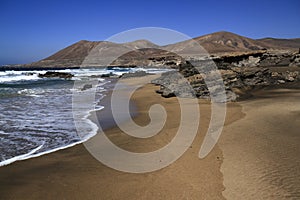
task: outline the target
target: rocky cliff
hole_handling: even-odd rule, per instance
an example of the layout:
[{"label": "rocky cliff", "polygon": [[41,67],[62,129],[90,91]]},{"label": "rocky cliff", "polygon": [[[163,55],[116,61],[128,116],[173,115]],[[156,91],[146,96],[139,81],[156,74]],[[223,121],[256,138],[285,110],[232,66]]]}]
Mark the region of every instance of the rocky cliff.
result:
[{"label": "rocky cliff", "polygon": [[[288,83],[289,82],[300,82],[300,70],[299,53],[292,53],[264,52],[258,51],[258,52],[234,55],[227,55],[205,60],[191,60],[179,65],[179,70],[163,74],[160,78],[152,81],[155,84],[160,85],[160,89],[155,91],[165,97],[171,97],[175,96],[182,97],[187,97],[210,98],[214,96],[216,101],[234,101],[246,97],[250,91],[258,87],[263,87]],[[219,95],[225,92],[226,98],[224,99],[218,99]]]}]

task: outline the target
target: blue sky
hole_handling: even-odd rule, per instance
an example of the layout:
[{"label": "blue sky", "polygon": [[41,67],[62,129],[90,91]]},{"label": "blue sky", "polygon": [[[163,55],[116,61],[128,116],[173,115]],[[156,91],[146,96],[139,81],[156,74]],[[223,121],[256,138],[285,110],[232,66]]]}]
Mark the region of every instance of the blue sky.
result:
[{"label": "blue sky", "polygon": [[183,33],[191,37],[196,37],[201,35],[224,30],[236,33],[245,36],[253,38],[271,37],[284,38],[293,38],[300,37],[300,0],[264,1],[265,0],[244,1],[219,1],[213,0],[207,1],[195,0],[175,1],[160,0],[145,1],[141,0],[137,1],[116,1],[112,0],[106,1],[94,1],[90,0],[80,1],[72,0],[74,1],[52,0],[47,1],[39,0],[0,0],[0,64],[26,63],[38,60],[47,57],[53,53],[67,46],[80,40],[104,40],[113,35],[126,30],[141,27],[162,27],[172,29]]}]

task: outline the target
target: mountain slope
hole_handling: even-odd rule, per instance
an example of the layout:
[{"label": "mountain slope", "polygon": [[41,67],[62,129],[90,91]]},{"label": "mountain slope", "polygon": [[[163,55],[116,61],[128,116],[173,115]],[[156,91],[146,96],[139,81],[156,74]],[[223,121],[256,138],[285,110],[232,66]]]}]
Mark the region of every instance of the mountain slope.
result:
[{"label": "mountain slope", "polygon": [[300,47],[300,38],[290,39],[285,39],[267,38],[261,38],[263,39],[259,39],[256,41],[262,42],[269,46],[269,47],[278,48],[285,48],[289,49],[290,48],[295,49],[299,49]]},{"label": "mountain slope", "polygon": [[265,44],[255,40],[232,33],[223,31],[222,32],[218,32],[195,38],[193,39],[195,40],[201,44],[208,52],[219,52],[238,51],[243,51],[260,50],[266,48]]},{"label": "mountain slope", "polygon": [[223,32],[218,32],[198,37],[192,40],[184,41],[179,43],[168,45],[165,48],[168,50],[178,52],[185,54],[189,54],[197,53],[197,51],[193,52],[192,48],[197,49],[196,47],[199,43],[208,53],[235,52],[242,52],[246,51],[261,50],[269,47],[264,43],[245,37],[233,33],[221,31]]},{"label": "mountain slope", "polygon": [[[229,32],[222,31],[194,38],[195,39],[179,42],[161,47],[146,40],[139,40],[122,44],[103,41],[89,41],[83,40],[65,48],[50,56],[40,61],[25,65],[27,67],[68,67],[91,66],[105,66],[109,64],[116,65],[145,65],[143,66],[168,63],[178,63],[181,58],[179,56],[209,55],[206,53],[215,54],[233,52],[248,52],[266,49],[268,50],[275,49],[287,49],[294,50],[300,48],[300,39],[281,39],[267,38],[255,40]],[[177,56],[174,54],[180,54]]]},{"label": "mountain slope", "polygon": [[[139,49],[150,48],[157,48],[158,46],[146,40],[139,40],[131,42],[121,44],[104,41],[90,41],[82,40],[65,48],[50,56],[37,62],[31,63],[24,66],[31,67],[78,67],[82,65],[82,64],[89,65],[95,64],[95,67],[97,64],[95,58],[99,57],[101,51],[101,57],[108,58],[115,56],[117,52],[123,53],[129,52],[133,50]],[[95,55],[94,55],[96,51],[100,51]]]},{"label": "mountain slope", "polygon": [[87,56],[90,51],[95,47],[101,43],[102,42],[96,42],[90,41],[82,40],[78,42],[67,47],[48,57],[43,60],[50,60],[69,59],[76,59],[79,57],[83,57]]}]

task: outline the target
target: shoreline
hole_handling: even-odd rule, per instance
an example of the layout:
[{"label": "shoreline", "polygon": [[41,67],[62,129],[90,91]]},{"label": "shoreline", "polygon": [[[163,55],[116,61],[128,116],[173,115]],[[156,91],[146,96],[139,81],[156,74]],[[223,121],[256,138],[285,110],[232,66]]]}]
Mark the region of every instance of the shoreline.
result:
[{"label": "shoreline", "polygon": [[[12,164],[18,161],[21,161],[30,159],[35,158],[49,154],[75,146],[81,144],[85,142],[91,138],[95,136],[93,135],[89,135],[88,137],[82,138],[80,140],[70,144],[45,151],[35,154],[33,154],[43,146],[43,144],[37,147],[29,152],[25,154],[19,155],[3,161],[1,162],[0,163],[0,167]],[[97,126],[97,124],[93,122],[90,118],[91,114],[95,112],[99,112],[99,109],[94,109],[96,110],[91,111],[90,110],[84,118],[84,120],[88,120],[88,123],[90,123],[92,127],[93,126]],[[117,81],[114,79],[110,79],[110,78],[106,80],[109,81],[109,82],[105,84],[115,85],[113,84]],[[109,96],[110,94],[110,90],[108,90],[104,95],[103,100],[106,101],[106,96]],[[104,128],[107,129],[108,129],[112,127],[113,126],[113,122],[112,125],[107,127]],[[105,110],[101,108],[100,111],[101,111]],[[102,105],[102,100],[101,103]]]},{"label": "shoreline", "polygon": [[[59,198],[80,198],[93,199],[97,198],[110,199],[152,199],[156,198],[173,199],[179,197],[208,198],[208,196],[218,199],[223,199],[221,192],[224,189],[222,183],[222,176],[219,169],[220,169],[222,153],[216,147],[209,156],[202,160],[197,159],[197,154],[204,136],[202,132],[207,129],[208,116],[203,115],[203,121],[201,130],[193,144],[179,160],[169,166],[158,171],[142,174],[135,174],[120,172],[107,167],[92,157],[82,144],[39,157],[21,161],[0,168],[0,197],[7,199],[20,198],[37,199],[41,197],[48,199]],[[177,102],[175,98],[169,99],[165,99],[156,94],[154,90],[157,86],[147,85],[135,92],[133,99],[136,102],[139,113],[133,120],[140,125],[147,124],[149,120],[148,114],[148,108],[152,102],[163,103],[171,112],[172,117],[165,130],[167,134],[162,133],[152,139],[147,139],[144,141],[140,139],[131,139],[123,133],[120,136],[118,128],[112,128],[105,132],[113,142],[117,144],[122,148],[135,152],[149,151],[159,148],[169,142],[173,137],[176,132],[177,121],[179,113],[174,108]],[[203,101],[203,112],[209,112],[209,105]]]},{"label": "shoreline", "polygon": [[[203,159],[198,159],[198,153],[210,121],[210,103],[206,100],[198,100],[201,112],[200,125],[197,136],[188,150],[176,161],[166,168],[153,172],[141,174],[134,174],[117,171],[106,166],[94,158],[82,144],[78,145],[36,158],[15,162],[10,165],[0,167],[0,198],[9,199],[51,199],[55,198],[76,199],[182,199],[226,199],[237,199],[241,196],[245,199],[251,199],[251,195],[262,195],[266,198],[277,197],[286,195],[284,188],[272,196],[272,192],[281,187],[280,185],[269,188],[269,180],[274,181],[275,176],[270,175],[271,179],[264,178],[263,180],[250,178],[256,175],[257,169],[251,170],[244,166],[253,166],[257,161],[258,155],[251,153],[262,149],[267,150],[259,138],[250,139],[252,131],[246,126],[249,120],[258,120],[256,130],[264,130],[265,122],[259,112],[255,112],[256,108],[270,104],[264,117],[267,118],[269,112],[275,114],[277,110],[272,111],[273,105],[269,102],[274,102],[276,109],[276,105],[282,101],[289,102],[291,93],[289,89],[277,89],[271,88],[254,92],[253,97],[243,101],[227,103],[227,113],[224,130],[219,141],[210,154]],[[148,152],[158,149],[169,143],[177,132],[179,115],[177,98],[164,98],[154,92],[158,86],[147,84],[135,92],[131,100],[135,102],[138,114],[132,120],[141,126],[149,124],[148,110],[151,105],[158,103],[164,106],[171,117],[167,120],[166,124],[162,131],[154,137],[146,139],[136,139],[125,134],[117,127],[105,129],[105,133],[112,142],[123,149],[134,152]],[[264,167],[265,171],[258,171],[258,175],[265,177],[263,173],[269,173],[267,165],[256,165]],[[251,147],[241,133],[249,133]],[[277,167],[285,164],[276,158]],[[264,159],[263,164],[270,160],[267,155]],[[295,185],[293,195],[297,194],[298,189]],[[278,130],[286,130],[286,126],[280,126]],[[299,148],[293,144],[294,151],[298,152]],[[132,78],[125,81],[133,82],[137,78]],[[291,165],[293,170],[297,170],[296,166]],[[241,152],[243,157],[238,156]],[[298,116],[296,112],[292,115]],[[285,111],[282,107],[281,112]],[[293,126],[298,125],[294,122]],[[277,152],[276,148],[272,148]]]}]

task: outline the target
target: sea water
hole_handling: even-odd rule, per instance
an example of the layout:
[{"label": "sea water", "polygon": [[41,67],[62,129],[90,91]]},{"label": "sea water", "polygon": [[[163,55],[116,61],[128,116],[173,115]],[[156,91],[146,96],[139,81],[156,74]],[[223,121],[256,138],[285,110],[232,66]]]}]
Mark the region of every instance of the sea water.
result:
[{"label": "sea water", "polygon": [[[73,79],[68,80],[56,78],[39,78],[38,74],[43,74],[47,71],[0,71],[0,166],[6,165],[18,160],[22,160],[38,156],[76,145],[85,141],[96,134],[97,130],[96,124],[89,120],[88,115],[94,110],[83,110],[76,114],[82,118],[81,126],[76,128],[74,122],[72,106],[72,101],[73,91],[79,89],[74,87],[75,80],[82,80],[97,79],[97,83],[95,93],[95,105],[93,109],[98,110],[105,109],[101,104],[101,100],[108,91],[113,89],[113,84],[108,84],[111,79],[100,78],[99,75],[111,73],[117,75],[143,70],[150,73],[161,73],[168,70],[166,69],[119,68],[86,68],[84,69],[76,69],[56,70],[59,72],[67,72],[74,75]],[[85,135],[78,135],[78,128],[80,129],[80,133]]]}]

